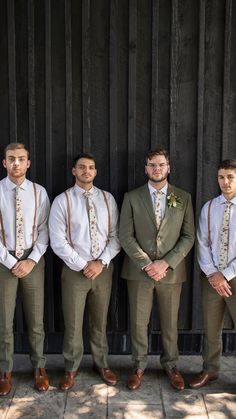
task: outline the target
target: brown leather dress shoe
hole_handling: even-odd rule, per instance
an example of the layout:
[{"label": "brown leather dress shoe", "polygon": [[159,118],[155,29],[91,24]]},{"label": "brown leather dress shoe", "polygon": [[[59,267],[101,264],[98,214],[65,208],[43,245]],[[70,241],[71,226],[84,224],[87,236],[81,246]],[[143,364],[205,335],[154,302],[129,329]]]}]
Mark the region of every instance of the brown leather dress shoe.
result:
[{"label": "brown leather dress shoe", "polygon": [[184,390],[185,386],[184,380],[182,376],[179,371],[178,371],[176,367],[172,367],[174,368],[164,370],[169,378],[171,384],[175,389],[180,390]]},{"label": "brown leather dress shoe", "polygon": [[0,372],[0,396],[5,396],[11,391],[12,385],[12,373],[10,372]]},{"label": "brown leather dress shoe", "polygon": [[49,382],[47,374],[44,368],[36,368],[34,372],[35,385],[35,389],[36,389],[41,392],[44,392],[48,390],[49,386]]},{"label": "brown leather dress shoe", "polygon": [[190,388],[196,389],[200,388],[204,386],[209,382],[217,379],[218,378],[218,374],[216,373],[212,373],[204,371],[203,371],[197,375],[189,384]]},{"label": "brown leather dress shoe", "polygon": [[77,375],[77,369],[76,371],[68,372],[70,371],[65,371],[63,378],[59,385],[59,389],[63,391],[66,391],[72,388],[74,384],[76,375]]},{"label": "brown leather dress shoe", "polygon": [[104,382],[108,385],[115,386],[117,383],[117,378],[116,376],[110,368],[99,368],[96,366],[94,366],[94,370],[98,373]]},{"label": "brown leather dress shoe", "polygon": [[131,390],[135,390],[139,388],[141,384],[142,379],[144,374],[144,370],[140,368],[138,368],[130,375],[129,376],[127,382],[127,387]]}]

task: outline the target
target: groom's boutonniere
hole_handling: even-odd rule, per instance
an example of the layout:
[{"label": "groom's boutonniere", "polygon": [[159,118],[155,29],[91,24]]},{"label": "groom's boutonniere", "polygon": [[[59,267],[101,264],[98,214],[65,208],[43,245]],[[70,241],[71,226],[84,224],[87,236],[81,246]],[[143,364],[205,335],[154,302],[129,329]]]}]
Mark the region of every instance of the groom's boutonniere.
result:
[{"label": "groom's boutonniere", "polygon": [[172,192],[167,196],[167,204],[169,208],[180,208],[182,207],[182,203],[179,197],[177,196]]}]

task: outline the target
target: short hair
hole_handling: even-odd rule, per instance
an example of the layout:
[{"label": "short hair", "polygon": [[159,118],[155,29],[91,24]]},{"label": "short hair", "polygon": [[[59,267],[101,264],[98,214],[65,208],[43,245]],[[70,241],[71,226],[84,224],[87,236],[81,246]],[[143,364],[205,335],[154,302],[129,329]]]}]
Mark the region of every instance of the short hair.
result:
[{"label": "short hair", "polygon": [[94,156],[92,154],[88,153],[80,153],[82,154],[78,154],[73,160],[73,167],[75,167],[79,159],[84,158],[91,160],[95,163],[96,166],[96,161]]},{"label": "short hair", "polygon": [[218,170],[223,169],[231,169],[236,170],[236,159],[225,159],[227,160],[223,160],[218,166]]},{"label": "short hair", "polygon": [[26,147],[25,144],[17,142],[13,142],[15,143],[10,143],[5,147],[4,152],[4,158],[6,158],[6,155],[7,151],[12,150],[21,149],[23,149],[27,152],[27,156],[29,160],[29,151]]},{"label": "short hair", "polygon": [[150,160],[154,157],[158,155],[163,155],[166,159],[169,165],[170,161],[170,159],[169,154],[167,150],[161,147],[160,147],[158,148],[157,148],[153,150],[148,151],[146,155],[146,164],[148,159]]}]

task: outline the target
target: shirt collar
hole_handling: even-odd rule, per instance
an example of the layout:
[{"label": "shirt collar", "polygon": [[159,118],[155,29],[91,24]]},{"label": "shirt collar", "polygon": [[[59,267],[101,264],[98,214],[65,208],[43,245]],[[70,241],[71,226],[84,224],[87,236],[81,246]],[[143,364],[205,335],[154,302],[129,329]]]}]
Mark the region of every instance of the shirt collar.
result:
[{"label": "shirt collar", "polygon": [[[74,188],[75,186],[75,191],[80,195],[82,196],[84,194],[85,190],[75,183]],[[95,186],[91,186],[93,187],[88,191],[89,193],[90,191],[91,195],[95,195],[97,192],[97,188]]]},{"label": "shirt collar", "polygon": [[[13,190],[15,189],[17,185],[13,182],[11,181],[9,177],[6,177],[6,184],[7,190]],[[23,183],[20,185],[19,185],[21,189],[26,190],[28,186],[29,181],[26,178]]]},{"label": "shirt collar", "polygon": [[[225,204],[226,201],[227,203],[227,201],[223,194],[222,194],[219,196],[219,200],[220,204]],[[235,197],[232,199],[228,201],[232,203],[232,204],[236,205],[236,197]]]},{"label": "shirt collar", "polygon": [[[153,195],[151,194],[156,193],[157,190],[149,183],[151,182],[148,182],[148,186],[150,194]],[[162,188],[159,190],[163,193],[161,194],[167,195],[168,185],[168,183],[166,183],[166,185]]]}]

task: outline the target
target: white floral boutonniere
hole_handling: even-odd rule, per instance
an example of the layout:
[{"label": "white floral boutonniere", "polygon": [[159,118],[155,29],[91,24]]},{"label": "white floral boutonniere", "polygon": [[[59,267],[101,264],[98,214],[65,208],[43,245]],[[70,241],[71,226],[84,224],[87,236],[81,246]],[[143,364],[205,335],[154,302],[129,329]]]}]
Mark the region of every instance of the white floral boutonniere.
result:
[{"label": "white floral boutonniere", "polygon": [[167,204],[169,208],[180,208],[182,207],[182,203],[179,197],[177,196],[172,192],[167,196]]}]

